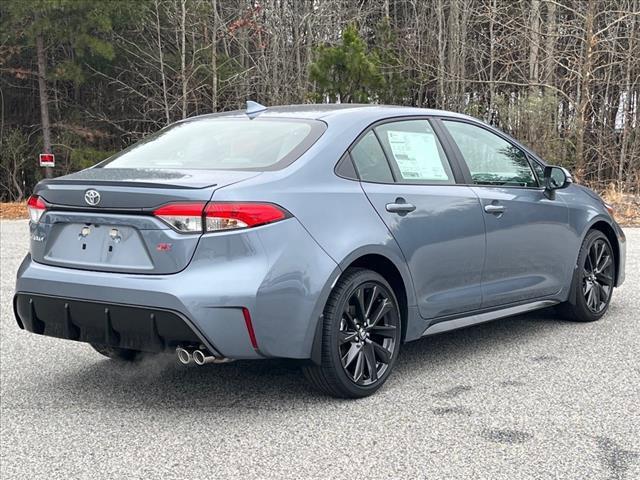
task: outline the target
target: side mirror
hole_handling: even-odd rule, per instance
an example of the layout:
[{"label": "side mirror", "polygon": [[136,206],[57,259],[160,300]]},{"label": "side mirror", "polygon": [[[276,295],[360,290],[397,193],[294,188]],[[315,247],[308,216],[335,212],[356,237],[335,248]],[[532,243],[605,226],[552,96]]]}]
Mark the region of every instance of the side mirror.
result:
[{"label": "side mirror", "polygon": [[562,189],[568,187],[573,181],[572,177],[569,171],[562,167],[554,166],[546,166],[544,170],[544,181],[545,193],[549,199],[555,198],[555,190]]}]

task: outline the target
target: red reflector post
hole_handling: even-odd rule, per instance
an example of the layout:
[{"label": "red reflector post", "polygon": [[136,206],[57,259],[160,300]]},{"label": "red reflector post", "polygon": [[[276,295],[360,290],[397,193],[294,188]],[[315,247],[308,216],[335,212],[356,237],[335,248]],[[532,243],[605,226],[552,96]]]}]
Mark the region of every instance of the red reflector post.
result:
[{"label": "red reflector post", "polygon": [[251,318],[249,310],[245,307],[242,307],[242,310],[246,326],[249,336],[252,345],[254,349],[258,349],[257,341],[253,327]]}]

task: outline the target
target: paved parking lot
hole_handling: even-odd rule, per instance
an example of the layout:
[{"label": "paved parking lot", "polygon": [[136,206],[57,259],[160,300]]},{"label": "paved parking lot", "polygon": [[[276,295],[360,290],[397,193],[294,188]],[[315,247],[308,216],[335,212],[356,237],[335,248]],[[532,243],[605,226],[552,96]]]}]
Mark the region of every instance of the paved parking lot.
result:
[{"label": "paved parking lot", "polygon": [[11,309],[15,272],[27,249],[27,224],[23,221],[1,221],[1,311],[0,336],[1,414],[0,475],[3,479],[66,478],[459,478],[515,479],[525,478],[640,479],[640,230],[628,229],[629,250],[627,283],[617,290],[609,314],[598,323],[578,324],[554,320],[548,313],[536,313],[433,337],[406,345],[394,375],[376,396],[358,401],[341,401],[319,396],[309,388],[295,366],[283,361],[246,362],[200,367],[179,367],[173,357],[145,360],[138,366],[119,365],[103,358],[83,344],[37,336],[18,330]]}]

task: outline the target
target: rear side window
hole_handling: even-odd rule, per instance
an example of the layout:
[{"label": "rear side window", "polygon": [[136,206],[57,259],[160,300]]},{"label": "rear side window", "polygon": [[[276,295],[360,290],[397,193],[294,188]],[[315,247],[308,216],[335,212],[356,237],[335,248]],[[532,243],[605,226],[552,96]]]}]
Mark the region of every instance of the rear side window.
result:
[{"label": "rear side window", "polygon": [[374,133],[369,130],[358,142],[351,150],[351,155],[359,176],[361,180],[366,181],[384,183],[393,183],[393,176],[385,155]]},{"label": "rear side window", "polygon": [[444,120],[444,124],[456,143],[470,172],[474,183],[480,185],[493,185],[537,187],[538,184],[524,152],[507,141],[483,128],[462,122]]},{"label": "rear side window", "polygon": [[321,136],[325,129],[325,124],[318,121],[294,119],[257,118],[253,119],[218,117],[190,120],[175,124],[163,129],[104,161],[97,167],[108,168],[196,169],[271,170],[282,168],[293,162]]},{"label": "rear side window", "polygon": [[374,129],[377,134],[394,167],[398,181],[405,183],[439,183],[450,184],[455,183],[454,177],[445,154],[437,138],[428,121],[424,120],[410,120],[382,124]]}]

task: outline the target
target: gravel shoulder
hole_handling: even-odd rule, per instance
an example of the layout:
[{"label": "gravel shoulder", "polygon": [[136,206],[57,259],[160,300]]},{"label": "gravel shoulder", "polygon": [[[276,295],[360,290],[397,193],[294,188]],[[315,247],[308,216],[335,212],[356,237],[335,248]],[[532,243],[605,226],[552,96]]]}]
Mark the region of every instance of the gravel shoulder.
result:
[{"label": "gravel shoulder", "polygon": [[625,229],[629,241],[626,285],[616,290],[610,312],[599,323],[579,324],[555,320],[544,311],[431,337],[404,346],[396,372],[378,395],[357,401],[343,401],[319,396],[309,388],[295,366],[285,361],[246,362],[200,367],[179,366],[173,356],[146,359],[138,366],[119,365],[104,359],[84,344],[37,336],[19,330],[14,320],[11,305],[16,271],[28,248],[27,221],[0,221],[1,318],[0,323],[0,477],[7,479],[36,478],[177,478],[192,477],[229,478],[492,478],[635,479],[640,477],[640,229]]}]

